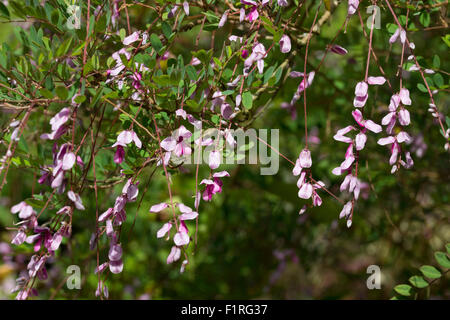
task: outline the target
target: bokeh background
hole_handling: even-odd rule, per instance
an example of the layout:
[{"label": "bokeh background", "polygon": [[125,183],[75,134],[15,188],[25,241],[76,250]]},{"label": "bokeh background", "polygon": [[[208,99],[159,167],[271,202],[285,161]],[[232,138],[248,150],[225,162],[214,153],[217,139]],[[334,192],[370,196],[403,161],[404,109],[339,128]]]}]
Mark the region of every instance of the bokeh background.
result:
[{"label": "bokeh background", "polygon": [[[224,179],[223,193],[214,196],[212,203],[201,203],[198,244],[185,273],[179,274],[179,264],[166,265],[165,261],[171,247],[170,243],[156,239],[156,232],[164,222],[164,215],[148,214],[149,206],[168,199],[166,182],[162,170],[157,170],[147,186],[152,170],[144,170],[140,178],[142,196],[144,187],[149,186],[139,208],[137,203],[127,204],[128,219],[123,228],[124,273],[109,276],[107,282],[112,299],[388,299],[395,295],[392,287],[419,273],[418,268],[424,264],[436,265],[434,251],[445,251],[445,244],[450,241],[449,205],[449,155],[438,127],[427,111],[428,95],[417,88],[421,80],[418,74],[404,72],[405,85],[410,89],[413,103],[410,109],[412,121],[409,131],[415,139],[410,146],[415,163],[412,169],[390,174],[388,149],[377,145],[374,137],[370,135],[366,148],[361,154],[361,177],[368,185],[357,205],[352,227],[348,229],[343,221],[337,220],[342,205],[323,192],[324,204],[299,216],[299,209],[306,203],[297,196],[296,178],[291,175],[292,166],[280,157],[280,171],[274,176],[261,176],[259,165],[223,166],[232,176]],[[331,174],[331,170],[341,162],[345,151],[345,145],[331,139],[336,130],[353,123],[351,116],[354,85],[363,77],[368,46],[358,19],[354,18],[349,24],[347,33],[339,35],[337,43],[350,51],[345,57],[330,54],[308,91],[308,121],[312,136],[313,176],[324,181],[331,191],[339,195],[340,178]],[[94,297],[97,277],[93,272],[95,265],[95,251],[89,251],[89,239],[95,227],[95,201],[92,188],[82,196],[87,211],[74,213],[73,237],[62,246],[53,263],[48,264],[49,279],[38,283],[39,299],[89,299]],[[0,299],[15,298],[8,292],[14,286],[17,275],[25,270],[32,248],[26,246],[14,247],[10,243],[13,233],[7,230],[17,219],[9,211],[11,206],[30,196],[32,188],[36,188],[34,171],[18,166],[9,171],[7,186],[0,195]],[[298,84],[298,79],[287,79],[264,112],[253,124],[253,128],[278,128],[280,132],[280,151],[292,160],[296,159],[304,143],[304,124],[299,102],[299,117],[292,119],[290,113],[280,107],[282,102],[290,100]],[[449,46],[443,39],[448,32],[446,28],[426,30],[417,17],[413,17],[418,30],[409,32],[423,64],[435,70],[443,80],[436,98],[439,109],[447,115],[450,100],[448,94]],[[382,11],[381,29],[374,32],[374,47],[387,74],[394,84],[401,46],[397,44],[390,50],[388,42],[392,20],[387,11]],[[309,63],[316,67],[324,50],[344,20],[347,8],[345,3],[337,7],[316,38],[312,39]],[[195,168],[187,166],[188,173],[171,172],[176,200],[191,204],[195,186]],[[371,119],[379,123],[386,112],[390,94],[383,86],[369,98],[367,109]],[[20,51],[19,29],[27,30],[27,24],[0,23],[0,42]],[[188,62],[199,26],[177,38],[178,43],[170,53],[174,56],[182,55]],[[421,292],[419,298],[449,299],[448,275],[432,285],[430,290]],[[80,265],[82,273],[82,290],[68,290],[65,286],[66,268],[72,264]],[[374,263],[382,270],[382,285],[380,290],[368,290],[366,268]],[[29,127],[20,146],[23,158],[38,151],[34,141],[36,133]],[[152,12],[131,7],[130,13],[137,29],[143,29],[152,18]],[[111,206],[122,185],[100,192],[101,213]],[[98,171],[106,176],[112,163],[112,152],[104,151],[96,160]],[[290,54],[292,70],[303,70],[304,48],[300,47]],[[228,23],[215,37],[215,48],[221,48],[223,41],[234,30]],[[286,57],[276,47],[266,60],[266,64],[283,61]],[[442,11],[430,12],[431,26],[441,24]],[[209,48],[211,36],[207,30],[200,37],[200,47]],[[0,124],[3,129],[7,125],[11,115],[2,110],[0,114]],[[263,105],[271,94],[267,92],[254,104]],[[305,26],[310,26],[313,17],[303,12]],[[439,66],[432,65],[436,55],[440,60]],[[202,168],[200,177],[208,174],[208,168]],[[38,123],[40,115],[34,114],[32,120]],[[378,75],[376,67],[371,67],[371,74]]]}]

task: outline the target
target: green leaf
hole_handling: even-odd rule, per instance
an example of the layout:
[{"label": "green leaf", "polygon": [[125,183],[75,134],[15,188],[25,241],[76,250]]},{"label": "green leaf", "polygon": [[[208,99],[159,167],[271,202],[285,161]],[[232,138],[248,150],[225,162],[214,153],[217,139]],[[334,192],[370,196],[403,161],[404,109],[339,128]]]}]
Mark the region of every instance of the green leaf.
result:
[{"label": "green leaf", "polygon": [[450,46],[450,34],[448,34],[442,37],[441,38],[449,48]]},{"label": "green leaf", "polygon": [[87,98],[83,95],[79,95],[81,96],[77,96],[74,100],[77,104],[79,104],[83,103],[86,99]]},{"label": "green leaf", "polygon": [[432,279],[436,279],[441,277],[441,272],[434,267],[429,265],[425,265],[421,267],[420,266],[420,270],[423,274],[425,276],[428,278]]},{"label": "green leaf", "polygon": [[252,92],[247,91],[245,92],[244,92],[242,96],[242,100],[243,106],[247,109],[251,109],[252,107],[253,101],[253,97],[251,93]]},{"label": "green leaf", "polygon": [[440,67],[440,59],[438,55],[434,55],[433,60],[433,66],[435,69],[439,69]]},{"label": "green leaf", "polygon": [[195,81],[197,80],[197,74],[196,70],[192,65],[188,65],[185,69],[188,76],[190,80]]},{"label": "green leaf", "polygon": [[68,92],[66,88],[62,86],[57,86],[55,90],[58,97],[63,100],[66,100],[68,96]]},{"label": "green leaf", "polygon": [[56,52],[56,56],[59,57],[65,55],[68,51],[71,45],[72,41],[72,39],[74,38],[70,37],[64,41],[59,47]]},{"label": "green leaf", "polygon": [[427,88],[421,83],[418,83],[417,86],[420,91],[425,93],[427,92]]},{"label": "green leaf", "polygon": [[46,88],[43,88],[39,89],[40,94],[44,97],[48,99],[52,99],[53,98],[53,94],[47,89]]},{"label": "green leaf", "polygon": [[442,87],[444,84],[444,80],[441,74],[437,73],[433,76],[433,80],[434,84],[438,87]]},{"label": "green leaf", "polygon": [[211,118],[211,120],[214,124],[218,124],[220,120],[220,117],[217,115],[213,115]]},{"label": "green leaf", "polygon": [[1,2],[0,3],[0,12],[1,16],[3,16],[9,19],[10,18],[10,14],[9,11],[5,5]]},{"label": "green leaf", "polygon": [[435,258],[439,265],[443,267],[443,268],[450,269],[450,260],[447,255],[446,253],[438,251],[439,252],[435,252]]},{"label": "green leaf", "polygon": [[172,33],[172,28],[167,22],[163,22],[161,27],[164,35],[168,40],[171,37]]},{"label": "green leaf", "polygon": [[395,286],[394,289],[398,294],[405,296],[409,296],[411,295],[412,287],[408,285],[405,284],[402,284]]},{"label": "green leaf", "polygon": [[450,254],[450,243],[446,244],[446,249],[448,254]]},{"label": "green leaf", "polygon": [[152,46],[155,50],[155,51],[159,52],[162,48],[163,46],[161,41],[157,35],[153,33],[150,37],[150,41]]},{"label": "green leaf", "polygon": [[430,24],[430,14],[426,12],[424,12],[420,15],[419,19],[420,23],[425,27],[428,27]]},{"label": "green leaf", "polygon": [[409,278],[409,282],[414,286],[418,288],[424,288],[428,286],[428,282],[422,277],[420,276],[413,276]]}]

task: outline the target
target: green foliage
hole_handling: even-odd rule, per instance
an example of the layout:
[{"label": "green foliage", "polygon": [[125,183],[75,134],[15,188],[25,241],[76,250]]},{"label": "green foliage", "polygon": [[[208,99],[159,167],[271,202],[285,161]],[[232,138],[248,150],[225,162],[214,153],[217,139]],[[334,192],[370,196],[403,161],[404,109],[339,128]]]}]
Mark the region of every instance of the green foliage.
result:
[{"label": "green foliage", "polygon": [[[442,272],[435,267],[430,265],[424,265],[419,268],[424,277],[420,276],[421,275],[416,275],[409,278],[409,282],[411,283],[413,287],[409,285],[405,284],[401,284],[394,287],[395,292],[400,295],[406,297],[411,297],[414,293],[414,299],[418,299],[420,292],[421,294],[421,289],[427,288],[434,283],[444,278],[450,269],[450,260],[448,256],[449,252],[450,243],[447,243],[446,246],[448,254],[438,251],[434,255],[436,260],[441,268],[442,268]],[[428,281],[423,277],[430,279]],[[429,291],[427,291],[427,295],[429,296]],[[396,297],[397,299],[400,297]]]},{"label": "green foliage", "polygon": [[[181,124],[191,129],[191,124],[174,113],[179,107],[202,121],[205,128],[224,127],[221,110],[211,110],[211,95],[220,90],[236,114],[233,120],[236,126],[259,129],[279,129],[280,139],[278,150],[294,163],[305,143],[305,125],[302,96],[294,106],[297,117],[281,107],[283,102],[290,102],[302,78],[289,78],[290,71],[303,71],[306,39],[316,13],[320,22],[311,34],[307,66],[307,73],[322,65],[307,93],[307,121],[313,164],[310,174],[324,181],[328,189],[343,202],[349,195],[338,191],[343,180],[330,172],[341,162],[346,146],[332,139],[336,131],[347,125],[356,125],[351,116],[355,85],[365,77],[368,43],[357,16],[351,18],[334,42],[349,50],[345,56],[328,53],[322,63],[324,52],[347,19],[347,1],[328,1],[318,9],[319,1],[308,0],[297,12],[298,1],[290,1],[287,8],[280,8],[275,1],[263,8],[257,23],[239,22],[237,14],[231,14],[223,28],[218,28],[218,22],[229,3],[240,9],[240,1],[202,1],[200,5],[191,5],[189,17],[180,7],[174,17],[168,18],[173,5],[183,1],[126,1],[130,26],[123,6],[114,26],[112,2],[92,0],[88,30],[87,1],[77,1],[81,8],[80,29],[67,28],[68,13],[65,1],[10,0],[6,6],[0,0],[0,157],[5,156],[12,139],[12,120],[24,120],[31,109],[22,135],[16,144],[0,199],[0,244],[9,244],[14,252],[10,257],[16,269],[0,274],[0,298],[13,298],[5,286],[23,273],[33,252],[32,244],[10,245],[18,219],[9,209],[23,200],[41,214],[38,222],[52,228],[61,225],[57,210],[70,203],[67,197],[36,181],[53,162],[54,141],[40,140],[40,135],[51,131],[50,119],[63,108],[77,105],[76,118],[69,121],[68,132],[57,141],[58,145],[75,142],[85,167],[76,166],[67,175],[68,183],[65,193],[72,188],[82,196],[86,211],[75,211],[71,220],[72,236],[64,239],[52,262],[47,264],[50,279],[36,282],[40,300],[54,296],[58,299],[93,298],[97,286],[96,251],[89,248],[89,241],[96,228],[96,217],[113,205],[127,179],[139,172],[139,197],[137,202],[127,204],[127,220],[121,227],[121,241],[124,253],[124,271],[119,275],[108,274],[107,281],[111,299],[132,299],[142,296],[157,299],[250,299],[254,298],[281,299],[386,299],[395,293],[397,298],[448,297],[449,244],[442,250],[442,243],[448,242],[449,182],[448,156],[437,121],[427,111],[430,100],[420,72],[406,72],[416,63],[406,53],[400,70],[402,47],[398,42],[390,47],[388,40],[398,28],[386,6],[382,6],[382,28],[374,30],[373,51],[379,59],[369,65],[369,76],[381,75],[380,66],[391,84],[370,89],[365,115],[378,124],[387,113],[390,96],[399,90],[399,74],[403,74],[403,86],[410,89],[412,101],[410,134],[415,140],[404,148],[410,150],[415,163],[414,168],[390,174],[389,149],[376,144],[376,139],[386,135],[369,135],[366,147],[359,155],[358,177],[365,184],[354,211],[354,220],[351,230],[338,220],[342,204],[327,193],[321,192],[324,203],[300,216],[299,211],[307,202],[299,198],[291,163],[280,157],[279,172],[273,176],[260,176],[260,165],[222,165],[232,176],[223,180],[223,191],[210,202],[201,201],[197,245],[186,248],[191,260],[184,274],[179,274],[180,265],[165,263],[173,240],[156,239],[157,230],[170,218],[166,212],[157,215],[147,213],[152,204],[170,200],[164,170],[156,165],[159,149],[157,135],[166,138]],[[418,1],[415,5],[396,0],[394,9],[404,27],[409,7],[408,38],[417,45],[413,52],[423,69],[429,69],[425,76],[441,114],[448,115],[450,34],[441,22],[447,18],[443,6],[429,7],[436,1]],[[196,187],[196,167],[172,162],[167,167],[175,201],[192,205]],[[244,51],[252,52],[255,39],[269,49],[261,75],[256,68],[234,86],[227,85],[243,73]],[[142,148],[127,145],[125,161],[119,165],[114,162],[114,144],[120,131],[133,128],[142,141]],[[65,269],[72,264],[80,265],[84,281],[81,290],[56,289],[66,276]],[[384,276],[381,290],[366,290],[366,267],[372,263],[380,266]],[[133,74],[141,67],[148,68],[138,83],[148,91],[142,102],[134,100]],[[147,44],[135,42],[126,47],[121,42],[135,30],[148,31]],[[284,33],[292,39],[292,51],[286,54],[281,53],[278,42]],[[100,261],[107,261],[109,245],[104,236],[99,241]],[[113,79],[107,73],[119,65],[119,61],[125,67],[119,78]],[[200,166],[198,180],[210,177],[212,171],[206,166]],[[370,17],[364,12],[369,2],[360,2],[360,12],[364,22]],[[434,266],[419,264],[431,260],[430,253],[436,249]],[[230,34],[243,38],[243,43],[229,41]],[[125,47],[126,52],[116,60],[112,55]],[[241,150],[249,150],[254,142],[242,145]],[[238,107],[235,100],[240,93],[243,102]],[[196,222],[188,222],[189,230],[195,230]],[[0,262],[1,272],[9,263]],[[409,270],[421,265],[413,275]],[[442,117],[448,128],[450,119]],[[115,80],[124,80],[123,87]]]}]

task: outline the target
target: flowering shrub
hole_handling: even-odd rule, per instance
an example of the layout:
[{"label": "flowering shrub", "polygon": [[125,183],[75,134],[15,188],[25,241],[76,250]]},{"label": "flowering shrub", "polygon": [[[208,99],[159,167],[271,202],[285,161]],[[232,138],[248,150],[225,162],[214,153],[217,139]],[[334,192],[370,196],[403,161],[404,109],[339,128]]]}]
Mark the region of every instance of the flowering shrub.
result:
[{"label": "flowering shrub", "polygon": [[[400,189],[405,182],[403,170],[417,170],[415,164],[422,161],[427,144],[422,139],[432,141],[438,161],[448,162],[449,136],[449,118],[445,117],[448,87],[443,78],[449,75],[441,68],[439,56],[417,50],[421,35],[429,25],[430,14],[442,9],[435,1],[413,5],[408,1],[300,1],[296,0],[228,1],[110,1],[92,0],[77,2],[23,0],[0,3],[2,23],[10,23],[15,39],[12,46],[4,42],[0,51],[0,96],[2,112],[0,191],[14,193],[7,205],[16,218],[10,227],[12,248],[26,252],[28,263],[17,272],[16,299],[25,299],[38,294],[37,288],[51,276],[47,269],[63,261],[73,248],[88,243],[91,251],[77,254],[96,265],[87,271],[94,276],[95,288],[91,294],[103,299],[109,297],[108,283],[115,283],[115,275],[127,272],[127,244],[133,232],[143,232],[142,224],[152,223],[152,233],[145,233],[145,237],[164,240],[164,262],[177,265],[180,273],[187,272],[196,259],[195,253],[204,243],[198,240],[206,210],[220,195],[230,198],[228,181],[242,178],[235,169],[242,165],[242,152],[256,147],[239,140],[237,131],[261,126],[295,133],[295,139],[274,146],[267,137],[255,136],[259,151],[264,146],[283,161],[281,166],[289,170],[289,188],[298,193],[296,212],[302,215],[312,214],[316,208],[329,201],[334,218],[346,219],[345,226],[353,229],[355,216],[366,218],[366,212],[357,207],[382,205],[383,199],[373,200],[383,190],[383,176]],[[281,127],[268,115],[273,109],[283,121]],[[183,176],[189,177],[188,188],[176,186]],[[322,103],[319,95],[333,97],[329,105]],[[365,9],[370,5],[377,6],[374,14],[368,16]],[[16,171],[28,179],[13,183]],[[448,37],[443,37],[439,45],[449,46]],[[382,27],[377,25],[378,14],[382,15]],[[60,293],[54,284],[52,297]],[[380,181],[375,188],[372,179]]]}]

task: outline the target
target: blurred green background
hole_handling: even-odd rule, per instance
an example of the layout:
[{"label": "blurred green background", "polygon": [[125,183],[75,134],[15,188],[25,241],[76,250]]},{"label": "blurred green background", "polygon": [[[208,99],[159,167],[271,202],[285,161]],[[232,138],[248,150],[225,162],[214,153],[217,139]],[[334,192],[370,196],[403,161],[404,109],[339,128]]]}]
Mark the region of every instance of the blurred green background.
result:
[{"label": "blurred green background", "polygon": [[[388,165],[389,149],[377,145],[374,136],[370,136],[360,158],[361,178],[370,185],[357,204],[352,227],[348,229],[343,221],[338,221],[341,205],[325,193],[320,193],[324,201],[322,207],[310,209],[300,217],[298,211],[306,202],[297,197],[296,178],[291,175],[292,166],[280,157],[280,171],[275,176],[261,176],[259,165],[221,166],[232,175],[224,180],[223,192],[213,197],[212,203],[201,202],[198,243],[185,273],[179,274],[179,263],[171,265],[165,263],[171,244],[156,238],[156,232],[164,222],[164,215],[148,214],[150,206],[168,199],[166,182],[162,170],[157,170],[150,183],[139,209],[137,203],[127,204],[128,219],[123,227],[124,270],[120,275],[108,275],[107,285],[112,299],[252,299],[257,298],[280,299],[388,299],[394,295],[393,287],[419,272],[418,268],[424,264],[436,265],[433,255],[435,251],[445,251],[445,244],[450,241],[449,205],[449,156],[443,147],[444,141],[436,124],[427,112],[428,96],[416,88],[421,81],[418,74],[405,73],[405,82],[411,93],[413,103],[410,109],[413,124],[407,128],[415,140],[410,147],[416,165],[410,170],[401,170],[392,176]],[[353,123],[351,116],[354,85],[364,76],[367,44],[356,16],[349,24],[347,33],[339,36],[337,43],[350,51],[345,57],[330,54],[308,91],[308,123],[311,133],[321,141],[311,145],[313,160],[313,176],[324,181],[333,193],[339,194],[339,185],[343,178],[331,175],[331,170],[342,161],[346,146],[332,139],[336,130]],[[89,239],[95,227],[95,201],[91,189],[87,189],[83,199],[87,211],[74,213],[73,237],[61,246],[53,263],[48,263],[49,280],[37,283],[40,299],[92,299],[96,288],[95,251],[89,251]],[[25,270],[31,251],[28,245],[14,248],[10,244],[12,233],[5,229],[12,226],[16,217],[9,212],[11,206],[30,196],[35,180],[34,171],[15,167],[9,172],[7,185],[0,196],[0,299],[14,298],[9,293],[19,272]],[[281,103],[290,100],[298,84],[298,79],[288,79],[263,115],[255,121],[253,128],[280,128],[280,151],[292,160],[296,159],[304,144],[304,126],[300,102],[298,119],[293,120],[288,112],[280,108]],[[439,74],[446,80],[436,97],[438,106],[445,115],[448,110],[448,46],[442,39],[449,29],[425,30],[416,17],[418,32],[409,33],[425,66],[431,65],[436,54],[440,59]],[[389,78],[397,85],[395,74],[401,48],[397,43],[389,53],[387,24],[392,23],[387,11],[382,11],[382,29],[374,31],[374,47]],[[324,49],[345,19],[347,5],[340,5],[323,27],[320,36],[312,38],[309,63],[317,67]],[[188,174],[172,174],[174,198],[192,206],[195,181],[195,167],[188,167]],[[382,86],[368,101],[368,116],[379,124],[386,113],[390,92]],[[179,38],[171,53],[175,56],[182,55],[188,62],[199,26]],[[72,264],[80,265],[82,273],[82,290],[68,290],[64,285],[67,267]],[[24,24],[0,23],[0,41],[20,50],[15,30]],[[430,292],[422,291],[419,297],[450,298],[448,275],[432,285]],[[374,264],[382,268],[381,290],[369,290],[366,285],[368,266]],[[122,188],[122,183],[111,190],[102,190],[99,196],[100,213],[110,207]],[[152,18],[151,13],[137,8],[129,8],[136,28],[142,30]],[[98,156],[96,164],[100,172],[106,172],[114,154],[108,150]],[[299,49],[292,58],[292,70],[303,70],[304,49]],[[224,38],[233,31],[228,23],[215,37],[215,47],[221,48]],[[276,48],[266,60],[266,64],[283,61],[286,57]],[[140,176],[140,197],[153,169],[147,169]],[[203,32],[199,46],[209,48],[210,32]],[[3,129],[8,123],[10,116],[2,111],[0,123]],[[101,262],[105,260],[108,245],[103,238]],[[256,103],[263,106],[270,94],[263,94]],[[439,12],[431,14],[432,22],[438,23]],[[209,169],[201,168],[200,177],[208,176]],[[24,138],[32,140],[33,131],[29,129]],[[310,26],[312,17],[307,16],[303,25]],[[377,67],[371,66],[371,74],[378,75]],[[40,115],[33,114],[32,121],[38,122]],[[136,215],[136,224],[130,233]]]}]

